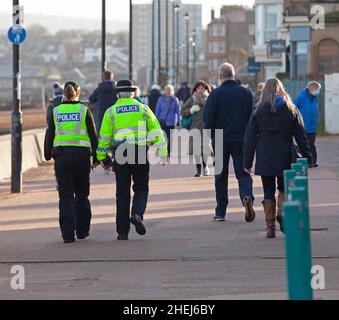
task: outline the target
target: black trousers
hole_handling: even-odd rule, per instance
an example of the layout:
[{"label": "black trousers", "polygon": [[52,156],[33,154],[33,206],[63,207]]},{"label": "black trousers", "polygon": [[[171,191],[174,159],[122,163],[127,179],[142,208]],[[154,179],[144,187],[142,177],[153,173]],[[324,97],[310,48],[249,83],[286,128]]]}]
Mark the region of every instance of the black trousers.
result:
[{"label": "black trousers", "polygon": [[172,138],[171,130],[175,129],[175,126],[165,126],[163,129],[165,133],[167,138],[167,142],[168,156],[170,156],[171,152],[171,136]]},{"label": "black trousers", "polygon": [[261,176],[264,192],[264,199],[268,200],[272,200],[275,199],[276,188],[277,190],[278,188],[279,192],[284,193],[284,178],[282,177],[265,176]]},{"label": "black trousers", "polygon": [[[121,165],[114,161],[114,167],[116,179],[116,196],[117,216],[116,214],[117,232],[120,235],[128,235],[130,230],[130,215],[139,215],[142,219],[146,210],[149,191],[149,176],[150,166],[148,162],[145,164],[128,164],[128,163]],[[131,190],[132,180],[133,184],[132,188],[134,193],[132,205],[132,210],[131,207]]]},{"label": "black trousers", "polygon": [[63,239],[68,240],[73,240],[75,236],[75,231],[79,236],[88,234],[90,229],[91,215],[92,217],[90,203],[88,198],[90,190],[90,152],[88,148],[74,147],[64,147],[59,149],[58,154],[54,156],[55,160],[55,172],[58,185],[59,201],[59,221]]},{"label": "black trousers", "polygon": [[316,138],[316,133],[308,133],[307,135],[310,147],[313,160],[313,164],[317,164],[317,152],[315,144]]}]

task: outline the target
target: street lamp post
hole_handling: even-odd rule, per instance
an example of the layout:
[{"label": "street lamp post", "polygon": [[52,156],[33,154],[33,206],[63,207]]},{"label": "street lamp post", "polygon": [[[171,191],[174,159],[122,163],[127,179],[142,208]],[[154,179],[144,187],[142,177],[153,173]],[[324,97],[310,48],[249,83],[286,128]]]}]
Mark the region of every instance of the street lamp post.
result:
[{"label": "street lamp post", "polygon": [[165,4],[166,8],[165,7],[166,15],[166,80],[168,79],[169,67],[169,2],[170,1],[166,0]]},{"label": "street lamp post", "polygon": [[130,0],[129,3],[129,11],[130,15],[129,28],[129,79],[132,80],[133,78],[133,7],[132,0]]},{"label": "street lamp post", "polygon": [[161,0],[158,0],[158,81],[160,84],[161,76]]},{"label": "street lamp post", "polygon": [[196,80],[196,70],[197,54],[197,50],[196,35],[196,31],[197,30],[193,29],[192,33],[192,37],[193,55],[193,65],[192,78],[192,82],[193,84]]},{"label": "street lamp post", "polygon": [[[11,140],[11,193],[22,193],[22,121],[21,98],[21,81],[20,58],[20,46],[17,44],[13,44],[13,96],[12,117]],[[17,13],[20,12],[19,4],[19,0],[13,0],[13,26],[20,25],[20,13],[18,16]]]},{"label": "street lamp post", "polygon": [[102,75],[106,68],[106,0],[102,0],[102,62],[101,69]]},{"label": "street lamp post", "polygon": [[187,12],[184,16],[184,18],[186,22],[186,81],[189,82],[189,61],[190,55],[189,57],[190,52],[189,47],[190,47],[189,34],[189,26],[190,14],[188,13]]},{"label": "street lamp post", "polygon": [[153,0],[152,3],[152,62],[151,79],[153,85],[155,81],[155,0]]},{"label": "street lamp post", "polygon": [[172,48],[172,82],[174,86],[176,83],[176,74],[177,70],[176,65],[176,54],[177,50],[176,43],[176,33],[175,35],[176,27],[176,13],[179,9],[180,7],[178,3],[174,2],[173,1],[172,12],[172,43],[173,41]]},{"label": "street lamp post", "polygon": [[179,17],[180,5],[178,4],[175,5],[176,15],[176,47],[175,45],[176,51],[176,68],[175,72],[176,76],[176,85],[178,88],[179,80],[179,66],[180,64],[179,47],[180,36],[179,31],[180,33],[179,26],[180,28],[179,21]]}]

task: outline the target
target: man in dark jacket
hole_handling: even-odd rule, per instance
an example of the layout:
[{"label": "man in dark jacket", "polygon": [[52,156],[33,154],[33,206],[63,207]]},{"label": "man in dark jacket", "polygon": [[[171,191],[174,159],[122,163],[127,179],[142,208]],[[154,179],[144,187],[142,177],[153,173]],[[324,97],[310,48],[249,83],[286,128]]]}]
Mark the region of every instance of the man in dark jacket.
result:
[{"label": "man in dark jacket", "polygon": [[64,91],[63,87],[57,82],[56,81],[53,85],[53,99],[50,100],[50,103],[48,107],[47,108],[47,124],[49,121],[49,119],[52,115],[53,117],[53,109],[59,104],[63,101]]},{"label": "man in dark jacket", "polygon": [[150,93],[147,97],[145,103],[145,104],[149,106],[153,113],[155,112],[155,110],[158,100],[162,95],[160,90],[161,90],[160,86],[156,84],[155,84],[151,87],[151,91]]},{"label": "man in dark jacket", "polygon": [[[210,129],[212,132],[212,140],[214,149],[223,147],[223,171],[215,176],[215,185],[217,206],[215,210],[214,221],[225,221],[225,217],[228,204],[228,183],[229,163],[230,157],[232,157],[235,172],[239,187],[240,198],[246,210],[245,221],[252,222],[255,218],[255,213],[253,209],[253,203],[254,199],[253,192],[253,181],[250,175],[244,171],[243,164],[243,145],[246,128],[252,113],[253,101],[252,93],[247,89],[239,85],[235,80],[235,71],[233,65],[226,63],[221,65],[219,70],[220,74],[221,86],[212,92],[207,101],[204,112],[204,117],[205,129]],[[213,130],[223,129],[223,146],[215,145]]]},{"label": "man in dark jacket", "polygon": [[189,87],[187,82],[183,82],[180,87],[176,94],[176,96],[179,100],[181,102],[184,104],[191,96],[191,91],[190,87]]},{"label": "man in dark jacket", "polygon": [[100,131],[101,123],[104,115],[107,109],[115,104],[117,100],[117,95],[115,82],[113,81],[114,77],[113,72],[106,70],[103,74],[103,82],[97,87],[93,93],[89,98],[90,105],[97,104],[95,109],[95,113],[96,125],[99,133]]}]

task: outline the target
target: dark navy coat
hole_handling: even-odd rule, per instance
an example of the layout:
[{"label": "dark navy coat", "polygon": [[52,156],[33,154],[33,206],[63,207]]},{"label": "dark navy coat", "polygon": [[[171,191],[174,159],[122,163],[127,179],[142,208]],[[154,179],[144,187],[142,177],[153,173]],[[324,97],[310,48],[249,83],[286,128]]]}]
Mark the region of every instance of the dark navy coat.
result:
[{"label": "dark navy coat", "polygon": [[243,142],[246,128],[253,110],[253,97],[251,92],[237,83],[236,81],[231,80],[227,80],[218,88],[212,91],[205,105],[203,118],[205,126],[205,129],[211,129],[213,138],[213,129],[223,129],[224,143],[235,142]]},{"label": "dark navy coat", "polygon": [[303,156],[309,159],[311,163],[312,158],[305,130],[302,121],[299,120],[298,115],[301,116],[297,109],[293,112],[284,104],[278,108],[276,113],[272,112],[270,103],[265,105],[253,113],[250,120],[245,134],[244,149],[244,168],[252,168],[255,153],[256,155],[256,160],[255,175],[268,176],[282,177],[284,170],[290,169],[292,158],[292,142],[293,136]]},{"label": "dark navy coat", "polygon": [[96,111],[95,109],[98,130],[100,129],[101,123],[104,115],[107,109],[111,107],[116,103],[117,99],[117,95],[116,86],[114,82],[112,81],[102,81],[104,82],[100,83],[93,93],[89,98],[90,105],[91,104],[97,104],[96,108],[98,109]]}]

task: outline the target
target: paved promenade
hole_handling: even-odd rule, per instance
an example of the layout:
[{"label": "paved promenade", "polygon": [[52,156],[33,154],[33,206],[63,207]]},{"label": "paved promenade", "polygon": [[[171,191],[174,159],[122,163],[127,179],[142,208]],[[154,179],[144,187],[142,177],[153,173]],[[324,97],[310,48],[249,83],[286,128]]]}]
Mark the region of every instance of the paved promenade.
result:
[{"label": "paved promenade", "polygon": [[[58,226],[58,201],[52,164],[46,164],[25,174],[24,194],[10,196],[8,182],[0,183],[0,299],[287,299],[284,238],[279,231],[275,240],[266,239],[263,211],[260,203],[263,197],[260,180],[255,176],[255,187],[257,218],[253,224],[245,224],[243,209],[238,198],[237,182],[233,173],[230,177],[230,204],[226,223],[212,223],[213,211],[215,205],[213,177],[193,178],[194,167],[190,165],[170,165],[166,167],[154,166],[151,170],[151,180],[149,204],[146,216],[147,236],[139,237],[132,228],[129,242],[116,242],[115,221],[115,196],[114,175],[105,175],[100,167],[92,175],[91,199],[93,214],[93,222],[90,239],[67,245],[62,243]],[[339,299],[339,137],[321,137],[318,142],[320,168],[310,170],[310,199],[313,264],[324,266],[326,274],[326,290],[314,292],[317,299]],[[10,288],[10,268],[15,264],[23,265],[26,272],[26,290],[16,291]]]}]

